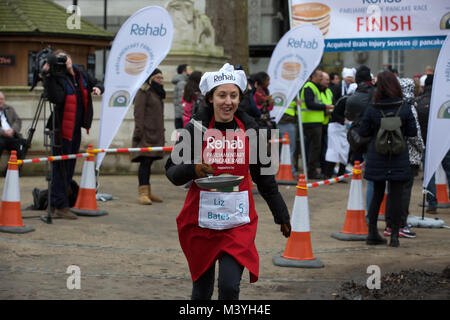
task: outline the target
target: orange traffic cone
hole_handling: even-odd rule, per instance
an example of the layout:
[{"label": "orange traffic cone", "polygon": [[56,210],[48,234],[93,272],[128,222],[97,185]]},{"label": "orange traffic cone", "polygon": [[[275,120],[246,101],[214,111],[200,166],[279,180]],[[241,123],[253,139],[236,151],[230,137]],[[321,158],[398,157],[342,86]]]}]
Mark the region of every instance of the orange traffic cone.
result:
[{"label": "orange traffic cone", "polygon": [[17,152],[13,150],[10,157],[3,192],[0,213],[0,232],[13,233],[25,233],[34,231],[34,228],[24,225],[21,214],[20,201],[20,197],[19,176],[17,160]]},{"label": "orange traffic cone", "polygon": [[[97,205],[96,198],[95,166],[94,155],[89,155],[86,159],[83,167],[81,181],[76,202],[73,208],[71,208],[71,211],[80,216],[101,216],[106,215],[109,213],[103,210],[99,210]],[[89,153],[93,146],[89,144],[87,152]]]},{"label": "orange traffic cone", "polygon": [[450,207],[450,203],[448,195],[447,184],[447,180],[445,172],[443,169],[442,164],[439,164],[439,165],[436,171],[435,178],[436,193],[437,205],[438,208],[448,208]]},{"label": "orange traffic cone", "polygon": [[292,230],[287,242],[285,250],[283,254],[273,258],[273,263],[278,266],[285,267],[314,268],[320,268],[324,266],[322,262],[313,256],[311,244],[310,234],[309,213],[306,182],[305,175],[301,174],[299,179],[292,213],[291,224]]},{"label": "orange traffic cone", "polygon": [[379,212],[378,219],[379,220],[385,221],[386,219],[385,215],[386,211],[386,203],[388,192],[388,184],[386,183],[385,191],[384,196],[382,202],[380,206]]},{"label": "orange traffic cone", "polygon": [[276,180],[278,184],[296,185],[297,183],[292,173],[292,166],[290,154],[290,150],[288,132],[284,132],[283,141],[281,150],[280,161],[278,172],[276,176]]},{"label": "orange traffic cone", "polygon": [[334,233],[330,236],[339,240],[362,240],[360,241],[366,240],[368,233],[367,222],[366,224],[363,196],[362,173],[361,167],[359,161],[355,161],[349,195],[346,219],[342,231]]}]

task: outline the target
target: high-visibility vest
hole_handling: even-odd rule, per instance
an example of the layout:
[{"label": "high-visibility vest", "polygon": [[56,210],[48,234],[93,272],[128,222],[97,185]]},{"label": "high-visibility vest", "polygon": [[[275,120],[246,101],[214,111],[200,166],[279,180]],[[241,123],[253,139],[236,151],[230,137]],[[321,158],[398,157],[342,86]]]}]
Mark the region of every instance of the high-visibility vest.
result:
[{"label": "high-visibility vest", "polygon": [[294,117],[298,114],[297,111],[297,103],[294,99],[288,106],[285,111],[285,114],[287,114]]},{"label": "high-visibility vest", "polygon": [[[333,94],[332,92],[328,87],[324,92],[320,92],[321,98],[322,103],[328,105],[332,105],[333,99]],[[325,114],[323,123],[324,125],[328,124],[329,121],[331,116],[330,115],[326,115]]]},{"label": "high-visibility vest", "polygon": [[304,91],[307,88],[311,88],[314,94],[314,102],[319,104],[323,104],[320,92],[316,85],[312,82],[308,81],[303,87],[301,91],[301,100],[303,101],[301,106],[302,116],[301,114],[302,119],[302,123],[323,123],[325,118],[323,110],[314,110],[308,109],[305,102]]}]

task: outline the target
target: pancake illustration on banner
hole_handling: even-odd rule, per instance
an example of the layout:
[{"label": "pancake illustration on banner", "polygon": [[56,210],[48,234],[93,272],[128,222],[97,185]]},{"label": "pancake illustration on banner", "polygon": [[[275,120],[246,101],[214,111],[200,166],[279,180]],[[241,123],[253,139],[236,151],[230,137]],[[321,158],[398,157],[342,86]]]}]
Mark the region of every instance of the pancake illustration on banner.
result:
[{"label": "pancake illustration on banner", "polygon": [[121,91],[116,91],[111,97],[109,101],[109,106],[112,107],[127,107],[130,98],[130,94],[127,91],[123,90],[119,90]]},{"label": "pancake illustration on banner", "polygon": [[442,106],[439,108],[438,117],[440,119],[450,119],[450,100],[444,102]]},{"label": "pancake illustration on banner", "polygon": [[291,81],[296,79],[300,73],[301,68],[301,64],[297,62],[284,62],[282,66],[281,77],[286,80]]},{"label": "pancake illustration on banner", "polygon": [[144,71],[146,67],[147,63],[148,56],[144,53],[140,52],[134,52],[126,54],[125,63],[125,72],[128,74],[133,75],[137,75]]},{"label": "pancake illustration on banner", "polygon": [[450,29],[450,12],[448,12],[441,18],[440,23],[440,28],[441,30]]},{"label": "pancake illustration on banner", "polygon": [[294,5],[291,7],[292,11],[292,26],[294,27],[306,24],[312,24],[320,29],[324,37],[325,37],[328,32],[330,24],[330,7],[324,4],[316,2],[311,3],[306,3]]}]

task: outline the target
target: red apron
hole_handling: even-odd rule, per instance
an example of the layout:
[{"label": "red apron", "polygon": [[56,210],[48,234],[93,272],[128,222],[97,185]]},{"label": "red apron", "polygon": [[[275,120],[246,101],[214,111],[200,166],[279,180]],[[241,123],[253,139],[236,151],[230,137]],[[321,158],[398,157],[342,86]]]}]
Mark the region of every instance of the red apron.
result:
[{"label": "red apron", "polygon": [[[176,220],[177,222],[180,245],[187,259],[193,281],[198,280],[201,275],[211,267],[224,252],[234,257],[237,262],[248,269],[250,273],[250,282],[257,282],[259,273],[259,257],[254,242],[256,234],[258,217],[255,210],[253,197],[249,185],[249,145],[248,138],[245,134],[245,129],[241,121],[234,117],[240,129],[240,136],[245,143],[242,150],[245,152],[244,159],[240,158],[241,161],[236,161],[238,150],[235,151],[235,159],[234,163],[227,163],[225,157],[231,155],[228,148],[226,154],[224,148],[214,151],[224,153],[224,163],[210,163],[215,170],[214,176],[227,174],[245,177],[239,186],[239,192],[246,191],[248,199],[248,214],[249,222],[239,226],[222,230],[216,230],[199,226],[200,194],[205,190],[200,188],[193,181],[187,195],[184,206]],[[202,151],[202,159],[205,155],[205,148],[211,150],[204,140]],[[214,123],[214,116],[209,126],[209,133]],[[206,193],[212,194],[209,189]],[[226,133],[222,132],[225,138]]]}]

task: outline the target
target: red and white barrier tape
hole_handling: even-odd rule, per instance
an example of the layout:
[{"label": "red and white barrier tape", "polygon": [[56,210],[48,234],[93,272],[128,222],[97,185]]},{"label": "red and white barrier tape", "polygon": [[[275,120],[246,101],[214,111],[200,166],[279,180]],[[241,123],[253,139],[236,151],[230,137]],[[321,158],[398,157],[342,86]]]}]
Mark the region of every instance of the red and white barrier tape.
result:
[{"label": "red and white barrier tape", "polygon": [[271,143],[280,143],[288,141],[287,139],[282,138],[280,139],[272,139],[268,141]]},{"label": "red and white barrier tape", "polygon": [[19,165],[29,163],[30,163],[51,162],[56,161],[72,159],[80,158],[84,158],[89,156],[92,154],[86,153],[78,153],[80,154],[75,154],[56,156],[50,156],[48,157],[31,159],[17,160],[17,164]]},{"label": "red and white barrier tape", "polygon": [[165,146],[161,147],[155,147],[135,148],[126,148],[106,149],[95,149],[89,150],[93,153],[104,153],[102,152],[111,153],[119,153],[138,152],[142,152],[163,151],[171,151],[173,150],[173,146]]},{"label": "red and white barrier tape", "polygon": [[[337,183],[335,182],[341,181],[350,177],[355,173],[357,174],[361,174],[363,170],[359,170],[353,169],[351,173],[345,174],[338,177],[317,182],[309,183],[307,184],[307,188],[314,188],[323,185],[327,185]],[[364,167],[365,163],[363,162],[360,166],[362,167],[360,168]]]},{"label": "red and white barrier tape", "polygon": [[56,156],[52,156],[40,158],[30,159],[16,160],[18,165],[30,163],[34,163],[49,162],[65,160],[81,158],[85,158],[94,155],[98,153],[117,153],[138,152],[173,151],[173,146],[165,146],[163,147],[156,147],[134,148],[128,148],[106,149],[92,149],[85,153],[72,154],[66,155]]},{"label": "red and white barrier tape", "polygon": [[338,177],[317,182],[309,183],[307,185],[308,188],[314,188],[322,185],[326,185],[333,184],[339,181],[341,181],[350,177],[353,175],[353,171],[352,173],[342,175]]}]

